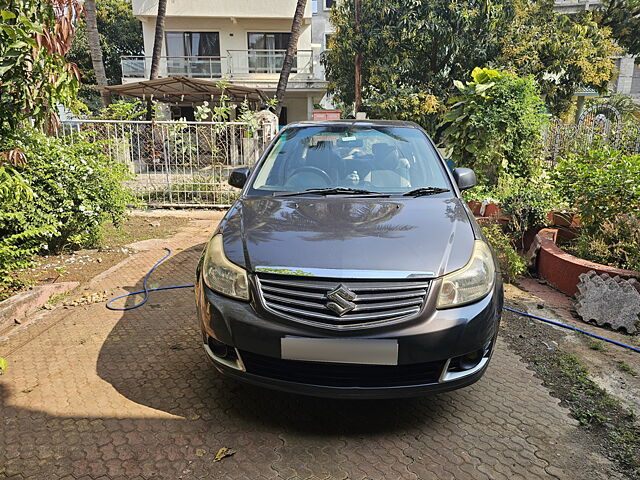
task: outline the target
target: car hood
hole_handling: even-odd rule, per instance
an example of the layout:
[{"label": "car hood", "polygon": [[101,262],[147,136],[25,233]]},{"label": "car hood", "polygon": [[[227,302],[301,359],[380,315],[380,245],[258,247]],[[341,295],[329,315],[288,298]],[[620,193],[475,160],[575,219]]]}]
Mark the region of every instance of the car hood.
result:
[{"label": "car hood", "polygon": [[233,262],[251,271],[280,267],[291,270],[306,269],[328,269],[340,271],[388,271],[391,278],[391,272],[417,272],[437,276],[459,269],[468,262],[473,248],[474,232],[464,205],[460,199],[436,196],[415,198],[331,197],[291,198],[257,197],[242,197],[226,215],[219,229],[223,233],[225,254]]}]

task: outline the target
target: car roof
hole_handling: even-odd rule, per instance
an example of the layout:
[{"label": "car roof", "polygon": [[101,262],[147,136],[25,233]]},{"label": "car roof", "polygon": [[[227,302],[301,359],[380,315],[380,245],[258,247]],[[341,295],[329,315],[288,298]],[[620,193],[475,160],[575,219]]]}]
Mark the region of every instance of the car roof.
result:
[{"label": "car roof", "polygon": [[286,128],[295,127],[322,126],[332,125],[335,126],[357,126],[368,127],[375,126],[402,127],[415,128],[420,129],[420,126],[413,122],[396,120],[356,119],[343,119],[339,120],[309,121],[304,121],[294,122],[287,125]]}]

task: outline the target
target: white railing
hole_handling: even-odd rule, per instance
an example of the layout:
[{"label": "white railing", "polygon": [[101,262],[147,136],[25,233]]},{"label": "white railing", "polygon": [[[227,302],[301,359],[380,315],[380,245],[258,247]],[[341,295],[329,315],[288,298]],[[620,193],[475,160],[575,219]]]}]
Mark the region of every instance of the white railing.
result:
[{"label": "white railing", "polygon": [[[273,80],[277,81],[276,76],[280,73],[286,52],[285,50],[227,50],[227,57],[209,56],[164,56],[160,58],[159,77],[165,77],[175,75],[180,75],[195,78],[209,78],[216,79],[224,76],[235,77],[244,77],[265,74],[273,74]],[[124,79],[149,79],[152,57],[140,56],[122,56],[121,61],[122,75]],[[299,50],[294,60],[291,73],[295,77],[313,78],[314,70],[313,66],[314,60],[312,50]]]},{"label": "white railing", "polygon": [[226,207],[232,203],[239,191],[227,184],[229,173],[233,168],[253,165],[276,133],[276,128],[270,123],[261,124],[257,127],[239,122],[121,121],[100,120],[64,121],[60,134],[73,142],[79,134],[91,141],[103,143],[105,155],[113,162],[126,165],[133,177],[127,183],[144,204],[166,206],[209,206]]}]

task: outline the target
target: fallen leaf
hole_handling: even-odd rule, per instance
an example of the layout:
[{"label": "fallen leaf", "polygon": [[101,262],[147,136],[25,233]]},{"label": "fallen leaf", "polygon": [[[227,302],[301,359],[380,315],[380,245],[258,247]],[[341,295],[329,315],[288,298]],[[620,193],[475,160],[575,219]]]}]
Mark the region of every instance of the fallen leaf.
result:
[{"label": "fallen leaf", "polygon": [[227,457],[234,455],[236,452],[236,450],[231,449],[227,447],[223,447],[218,450],[218,451],[213,460],[214,462],[218,462]]},{"label": "fallen leaf", "polygon": [[8,364],[6,359],[2,357],[0,357],[0,375],[4,373],[7,369]]},{"label": "fallen leaf", "polygon": [[197,455],[195,456],[201,457],[205,455],[206,454],[206,450],[202,449],[196,449],[195,454]]}]

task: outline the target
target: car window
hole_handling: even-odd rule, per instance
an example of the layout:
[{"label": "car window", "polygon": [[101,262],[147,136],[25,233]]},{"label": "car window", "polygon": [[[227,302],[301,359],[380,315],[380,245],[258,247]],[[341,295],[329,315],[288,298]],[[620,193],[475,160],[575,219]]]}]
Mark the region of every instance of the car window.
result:
[{"label": "car window", "polygon": [[250,193],[261,194],[321,188],[344,187],[364,189],[387,193],[401,193],[421,187],[434,187],[447,188],[451,187],[440,161],[425,135],[419,129],[407,127],[318,125],[320,126],[294,127],[285,130],[261,166],[254,180]]}]

